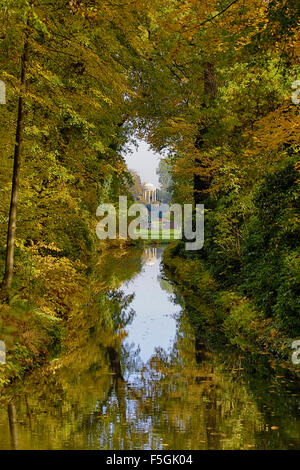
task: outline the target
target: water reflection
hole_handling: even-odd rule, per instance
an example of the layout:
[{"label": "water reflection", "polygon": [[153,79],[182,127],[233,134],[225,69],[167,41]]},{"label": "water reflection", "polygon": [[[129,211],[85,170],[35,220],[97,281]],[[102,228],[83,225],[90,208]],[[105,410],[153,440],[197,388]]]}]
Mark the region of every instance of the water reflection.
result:
[{"label": "water reflection", "polygon": [[[180,311],[180,307],[174,304],[166,291],[161,288],[160,281],[160,261],[163,250],[162,248],[150,248],[145,250],[143,257],[143,267],[140,273],[132,280],[126,283],[122,288],[125,295],[133,295],[131,307],[136,313],[131,324],[127,328],[127,337],[125,343],[125,347],[131,345],[136,345],[139,349],[140,366],[150,360],[155,351],[155,349],[159,347],[166,351],[170,350],[173,346],[175,339],[177,326],[176,317]],[[126,377],[127,380],[136,380],[136,376],[132,379],[130,377],[130,370]]]},{"label": "water reflection", "polygon": [[143,264],[145,264],[147,266],[151,266],[157,263],[158,259],[158,256],[160,256],[162,252],[162,250],[156,247],[145,248],[143,255]]},{"label": "water reflection", "polygon": [[75,312],[69,322],[69,333],[62,356],[34,373],[23,382],[7,389],[0,402],[0,449],[7,449],[272,449],[300,448],[300,431],[299,410],[300,406],[299,383],[285,371],[276,371],[270,367],[265,357],[246,357],[224,343],[217,332],[195,330],[190,321],[189,311],[160,271],[161,249],[157,247],[154,251],[132,252],[129,258],[110,260],[104,274],[103,269],[107,260],[101,263],[101,284],[104,280],[110,288],[104,293],[97,289],[98,284],[93,285],[91,298],[83,309]]}]

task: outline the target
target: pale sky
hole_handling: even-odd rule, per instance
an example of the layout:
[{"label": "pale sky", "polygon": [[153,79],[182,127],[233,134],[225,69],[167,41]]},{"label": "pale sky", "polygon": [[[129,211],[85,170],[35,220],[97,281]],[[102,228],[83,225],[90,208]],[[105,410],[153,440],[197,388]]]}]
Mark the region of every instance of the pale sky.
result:
[{"label": "pale sky", "polygon": [[158,175],[156,174],[156,170],[158,167],[160,159],[160,155],[152,151],[149,146],[146,142],[141,140],[137,152],[134,146],[131,147],[133,152],[126,155],[124,155],[125,160],[128,168],[134,170],[138,173],[141,178],[142,183],[146,182],[154,184],[155,186],[159,186]]}]

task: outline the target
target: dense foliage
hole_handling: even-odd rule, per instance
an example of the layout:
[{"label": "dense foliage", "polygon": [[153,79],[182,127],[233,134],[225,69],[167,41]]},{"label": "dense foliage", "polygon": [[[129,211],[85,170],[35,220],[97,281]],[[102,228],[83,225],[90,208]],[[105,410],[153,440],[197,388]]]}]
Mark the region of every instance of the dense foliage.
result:
[{"label": "dense foliage", "polygon": [[[218,283],[240,296],[240,301],[227,298],[223,305],[229,312],[233,312],[234,322],[228,321],[228,330],[242,330],[252,318],[256,319],[256,330],[270,319],[274,328],[293,337],[300,335],[299,273],[299,110],[297,86],[294,82],[299,78],[299,3],[294,1],[258,2],[251,0],[244,2],[199,2],[191,1],[164,2],[164,9],[152,27],[151,36],[155,44],[153,61],[156,67],[150,67],[144,69],[144,84],[153,83],[156,93],[150,96],[145,90],[139,102],[150,141],[156,149],[169,148],[169,157],[165,160],[172,175],[175,202],[205,203],[205,248],[196,254],[180,251],[181,257],[186,258],[192,267],[187,270],[191,278],[188,284],[193,290],[203,290],[202,265],[200,260],[205,260],[207,268]],[[236,310],[236,301],[242,308]]]},{"label": "dense foliage", "polygon": [[[193,289],[201,288],[201,260],[205,260],[211,276],[240,297],[240,301],[227,297],[226,308],[234,310],[233,317],[227,321],[228,331],[235,320],[237,328],[247,323],[247,315],[258,322],[271,319],[275,328],[292,335],[300,334],[299,289],[299,217],[297,213],[299,189],[299,92],[294,84],[300,77],[299,1],[293,0],[266,1],[180,0],[87,1],[2,0],[0,18],[1,79],[7,86],[7,103],[1,106],[0,232],[1,266],[3,275],[9,267],[14,274],[9,294],[10,306],[2,306],[7,316],[10,307],[33,311],[31,305],[50,317],[68,318],[74,296],[85,282],[89,264],[97,247],[95,214],[98,202],[115,202],[120,194],[125,194],[132,182],[121,153],[134,135],[142,135],[157,151],[166,150],[161,169],[161,179],[166,193],[172,185],[174,202],[204,202],[206,207],[206,237],[204,249],[196,254],[180,253],[192,265]],[[14,186],[18,187],[15,234],[10,200],[17,195]],[[8,267],[6,239],[15,250]]]}]

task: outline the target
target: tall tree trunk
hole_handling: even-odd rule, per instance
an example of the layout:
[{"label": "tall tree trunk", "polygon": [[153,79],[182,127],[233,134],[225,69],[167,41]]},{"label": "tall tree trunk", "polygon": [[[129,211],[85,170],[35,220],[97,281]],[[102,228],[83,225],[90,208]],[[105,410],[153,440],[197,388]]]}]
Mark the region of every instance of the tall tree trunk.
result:
[{"label": "tall tree trunk", "polygon": [[[204,200],[207,196],[207,191],[209,188],[211,180],[209,175],[204,175],[207,171],[206,165],[198,158],[195,162],[200,172],[194,174],[194,203],[197,204],[203,203]],[[214,65],[210,63],[206,63],[204,67],[204,96],[205,102],[204,106],[207,107],[211,106],[216,96],[217,88],[217,83],[215,70]],[[196,149],[201,150],[204,146],[204,137],[207,132],[207,125],[200,127],[199,125],[199,129],[195,144]]]},{"label": "tall tree trunk", "polygon": [[13,277],[14,259],[15,239],[17,208],[21,166],[23,137],[25,122],[25,105],[26,83],[26,77],[29,55],[29,18],[26,27],[24,46],[21,62],[21,74],[20,93],[18,105],[17,123],[14,156],[14,161],[12,182],[11,199],[7,235],[7,244],[6,253],[5,272],[2,284],[2,286],[6,292],[10,289]]}]

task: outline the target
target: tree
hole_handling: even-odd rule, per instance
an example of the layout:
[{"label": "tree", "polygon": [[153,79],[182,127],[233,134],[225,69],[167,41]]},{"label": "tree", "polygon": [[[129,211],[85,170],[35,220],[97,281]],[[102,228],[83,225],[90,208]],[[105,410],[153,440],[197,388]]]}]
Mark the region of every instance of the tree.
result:
[{"label": "tree", "polygon": [[132,170],[130,170],[130,174],[133,183],[130,188],[130,191],[136,200],[140,199],[142,195],[142,185],[140,176],[138,175],[136,171]]},{"label": "tree", "polygon": [[[127,168],[119,151],[126,141],[127,129],[124,125],[131,111],[131,101],[127,98],[134,94],[130,81],[130,70],[138,63],[140,46],[143,42],[142,20],[136,8],[144,3],[138,0],[129,4],[124,0],[120,2],[66,2],[61,0],[57,2],[4,0],[2,13],[3,35],[0,43],[1,51],[7,55],[3,61],[4,71],[2,75],[9,89],[7,106],[1,118],[6,125],[6,131],[3,135],[3,167],[1,178],[3,197],[1,201],[1,212],[5,215],[9,192],[10,148],[15,141],[15,160],[8,227],[6,262],[3,284],[5,291],[11,287],[14,267],[14,250],[16,237],[22,247],[42,241],[56,246],[74,259],[91,249],[96,240],[92,218],[100,199],[115,197],[122,186],[126,188],[128,180]],[[16,99],[19,109],[16,124],[14,118]],[[18,86],[20,57],[22,62],[20,85]],[[31,19],[29,24],[23,22],[29,15]]]},{"label": "tree", "polygon": [[27,78],[27,73],[29,58],[29,39],[31,23],[30,24],[31,11],[28,11],[25,32],[25,36],[21,63],[20,92],[18,107],[14,156],[14,162],[12,182],[11,199],[7,235],[7,243],[5,269],[3,281],[3,285],[5,289],[10,289],[13,276],[15,239],[16,225],[17,208],[20,179],[20,175],[22,155],[23,140],[25,121],[25,102]]}]

